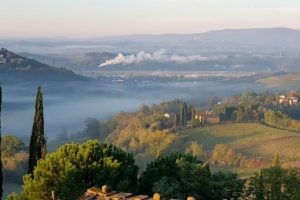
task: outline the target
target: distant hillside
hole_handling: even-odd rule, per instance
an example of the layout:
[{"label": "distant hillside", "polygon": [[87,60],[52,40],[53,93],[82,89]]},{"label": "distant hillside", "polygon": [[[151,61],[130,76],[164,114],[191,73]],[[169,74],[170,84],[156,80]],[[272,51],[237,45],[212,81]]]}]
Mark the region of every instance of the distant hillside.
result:
[{"label": "distant hillside", "polygon": [[102,63],[109,59],[111,59],[118,55],[117,54],[105,52],[93,52],[79,53],[68,55],[70,54],[47,54],[43,55],[30,53],[26,52],[23,52],[18,54],[29,58],[34,59],[46,64],[51,65],[55,64],[56,67],[64,67],[71,70],[78,72],[89,70],[97,70],[100,63]]},{"label": "distant hillside", "polygon": [[[56,66],[57,67],[64,67],[78,73],[84,73],[87,71],[155,71],[159,70],[168,71],[230,71],[237,72],[235,71],[250,72],[264,72],[293,71],[297,70],[300,58],[295,55],[274,55],[270,54],[234,53],[210,54],[193,54],[189,55],[181,54],[174,54],[167,52],[161,55],[162,59],[147,60],[146,56],[151,55],[155,55],[157,51],[155,52],[146,52],[143,58],[137,57],[144,52],[137,52],[132,54],[124,53],[123,54],[129,62],[133,59],[139,59],[138,63],[134,62],[129,64],[119,63],[105,66],[100,69],[98,65],[117,58],[118,54],[106,52],[92,52],[73,54],[36,54],[23,52],[18,54],[26,57],[37,60],[40,62]],[[174,58],[185,59],[189,61],[183,62],[178,62],[174,61]],[[204,59],[197,59],[199,57]]]},{"label": "distant hillside", "polygon": [[210,53],[231,52],[235,53],[240,52],[260,52],[267,53],[274,52],[278,53],[291,52],[300,52],[300,30],[285,28],[255,28],[251,29],[230,29],[210,31],[202,33],[184,34],[145,35],[133,35],[119,36],[77,39],[71,38],[43,38],[21,39],[0,39],[0,44],[18,52],[28,52],[40,54],[53,53],[79,53],[101,51],[118,53],[143,51],[156,51],[163,48],[172,53],[187,54]]},{"label": "distant hillside", "polygon": [[52,80],[59,81],[82,80],[86,79],[82,76],[78,75],[71,71],[63,68],[55,68],[50,66],[46,64],[41,63],[35,60],[20,56],[6,49],[2,48],[0,51],[0,81],[11,80],[17,81],[19,80],[42,81]]},{"label": "distant hillside", "polygon": [[300,72],[296,72],[298,73],[294,73],[287,75],[277,76],[267,77],[269,78],[260,79],[256,82],[263,84],[264,84],[271,87],[290,87],[294,89],[299,89],[300,87]]},{"label": "distant hillside", "polygon": [[[119,53],[128,57],[128,62],[124,63],[116,63],[100,70],[125,71],[143,70],[148,71],[164,70],[179,71],[183,70],[192,71],[228,71],[267,72],[282,71],[286,71],[290,72],[298,70],[300,59],[300,30],[285,28],[254,28],[252,29],[234,29],[218,30],[201,33],[189,34],[140,35],[135,35],[89,38],[80,39],[64,38],[15,39],[5,40],[0,38],[0,44],[4,45],[18,52],[28,52],[20,54],[47,64],[52,66],[55,60],[55,66],[62,67],[78,72],[98,70],[98,66],[108,60],[116,58]],[[130,62],[134,57],[138,57],[141,52],[152,54],[162,49],[166,52],[161,56],[162,60],[157,59],[140,62]],[[183,63],[182,60],[190,60]]]},{"label": "distant hillside", "polygon": [[277,28],[264,28],[242,29],[230,29],[210,31],[202,33],[188,34],[176,34],[154,35],[134,35],[99,38],[99,41],[112,45],[119,44],[127,45],[133,48],[137,47],[139,44],[143,44],[144,46],[152,49],[156,47],[163,47],[167,49],[184,53],[183,51],[188,52],[222,52],[227,51],[242,52],[246,52],[250,50],[254,52],[290,52],[295,51],[299,52],[300,48],[300,30],[279,27]]},{"label": "distant hillside", "polygon": [[297,30],[285,28],[259,28],[255,29],[232,29],[212,31],[200,34],[195,35],[199,38],[195,38],[195,40],[203,40],[219,42],[226,43],[234,45],[241,45],[240,48],[245,47],[242,45],[249,45],[249,47],[278,47],[282,49],[288,48],[298,48],[299,51],[300,43],[300,30]]}]

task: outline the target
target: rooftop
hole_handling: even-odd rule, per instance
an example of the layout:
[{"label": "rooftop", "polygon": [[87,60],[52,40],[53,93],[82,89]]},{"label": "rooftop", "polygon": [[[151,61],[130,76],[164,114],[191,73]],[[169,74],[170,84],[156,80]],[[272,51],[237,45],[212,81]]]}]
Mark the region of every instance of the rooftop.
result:
[{"label": "rooftop", "polygon": [[[101,187],[92,187],[88,189],[87,190],[82,196],[80,199],[81,200],[159,200],[161,199],[160,194],[156,193],[152,196],[154,197],[150,197],[146,195],[134,195],[133,193],[119,192],[114,191],[109,188],[108,186],[104,185],[100,188]],[[196,200],[192,197],[188,197],[188,200]]]}]

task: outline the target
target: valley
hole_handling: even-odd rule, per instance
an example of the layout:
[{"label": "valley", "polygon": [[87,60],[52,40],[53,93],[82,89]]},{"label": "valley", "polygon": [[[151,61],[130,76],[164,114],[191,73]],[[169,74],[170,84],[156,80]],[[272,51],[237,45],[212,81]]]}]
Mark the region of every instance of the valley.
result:
[{"label": "valley", "polygon": [[[255,41],[234,45],[229,34],[241,33],[240,43],[243,37],[259,33],[263,36],[270,31],[277,37],[276,33],[282,31],[291,37],[295,32],[291,30],[277,29],[268,30],[246,30],[242,31],[232,30],[208,33],[191,37],[191,35],[168,35],[157,37],[164,45],[147,46],[153,36],[128,36],[123,46],[119,46],[119,37],[97,39],[83,42],[78,40],[54,39],[49,47],[49,40],[40,40],[34,42],[30,39],[22,44],[26,48],[18,47],[18,54],[3,48],[0,52],[0,82],[3,89],[2,130],[3,137],[15,136],[21,146],[12,154],[4,154],[4,183],[5,195],[11,192],[26,191],[20,186],[39,179],[28,178],[25,183],[21,180],[26,171],[28,159],[29,138],[33,129],[32,123],[34,111],[40,107],[34,106],[37,87],[41,86],[44,98],[43,114],[45,123],[43,129],[49,157],[40,161],[47,165],[48,159],[56,159],[60,156],[67,157],[75,156],[70,162],[77,159],[76,154],[65,153],[73,148],[86,155],[86,151],[96,158],[91,147],[114,153],[114,156],[126,155],[124,162],[131,163],[128,169],[132,174],[134,180],[143,181],[151,167],[160,162],[176,162],[170,165],[180,172],[185,167],[195,167],[197,173],[206,173],[210,188],[206,191],[214,191],[219,184],[218,178],[223,177],[231,183],[241,184],[230,189],[239,189],[239,196],[245,180],[250,182],[256,178],[258,173],[273,168],[274,159],[280,158],[276,166],[280,170],[300,168],[299,158],[300,146],[299,83],[297,37],[292,37],[295,43],[288,43],[289,51],[284,48],[273,49],[270,41],[261,46]],[[188,176],[178,173],[175,182],[185,181],[195,171],[187,170]],[[73,195],[79,195],[99,177],[83,185]],[[175,177],[166,175],[153,184],[164,184]],[[133,38],[141,43],[146,49],[140,49],[130,42]],[[14,49],[15,40],[5,40],[4,44]],[[108,158],[107,165],[113,168],[121,166]],[[59,161],[57,165],[67,172],[62,175],[68,177],[70,172]],[[152,190],[139,184],[139,190],[151,194]],[[201,49],[189,45],[191,41],[199,44]],[[179,46],[186,48],[183,52],[176,48],[179,39]],[[111,183],[116,188],[123,188],[122,184]],[[222,49],[218,48],[220,43],[219,34],[222,39]],[[86,173],[84,167],[77,173]],[[120,49],[114,49],[112,45],[117,45]],[[95,45],[86,45],[94,41]],[[43,168],[39,168],[40,172],[45,172]],[[33,188],[39,184],[30,184]],[[54,168],[53,174],[57,175]]]}]

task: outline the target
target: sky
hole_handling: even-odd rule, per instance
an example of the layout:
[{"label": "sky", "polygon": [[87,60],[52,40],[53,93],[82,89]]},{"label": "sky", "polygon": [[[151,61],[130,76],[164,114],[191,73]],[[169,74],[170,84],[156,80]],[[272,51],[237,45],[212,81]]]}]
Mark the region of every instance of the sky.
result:
[{"label": "sky", "polygon": [[0,36],[41,37],[55,37],[59,36],[74,37],[96,37],[116,35],[141,34],[192,33],[196,33],[219,29],[238,28],[289,27],[289,28],[300,29],[300,0],[0,0]]}]

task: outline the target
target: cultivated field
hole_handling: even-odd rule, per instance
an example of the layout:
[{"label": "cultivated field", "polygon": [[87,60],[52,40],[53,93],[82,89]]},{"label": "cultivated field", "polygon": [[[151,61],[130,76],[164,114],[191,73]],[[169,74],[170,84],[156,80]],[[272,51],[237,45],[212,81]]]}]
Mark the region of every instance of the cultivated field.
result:
[{"label": "cultivated field", "polygon": [[[234,149],[236,152],[265,165],[271,164],[272,159],[277,152],[280,156],[285,166],[295,166],[300,167],[300,133],[273,128],[259,123],[229,123],[227,124],[223,124],[198,128],[188,129],[185,130],[181,133],[176,134],[178,137],[170,145],[166,153],[177,152],[184,153],[187,147],[192,141],[196,141],[198,144],[202,144],[206,155],[203,159],[204,161],[210,159],[211,152],[217,144],[224,144],[230,148]],[[237,173],[241,176],[244,177],[252,175],[259,170],[260,167],[240,168],[235,168],[228,166],[219,166],[211,165],[212,171],[232,171]],[[48,146],[48,151],[50,152],[54,151],[63,144],[72,142],[81,143],[87,140],[89,138],[83,138],[81,139],[75,139],[57,142],[50,142]],[[141,170],[144,169],[147,163],[155,158],[145,159],[148,156],[143,154],[138,154],[136,157],[137,162],[140,166]]]},{"label": "cultivated field", "polygon": [[192,129],[185,131],[183,136],[185,140],[194,140],[203,145],[205,151],[210,152],[216,144],[225,144],[246,156],[260,160],[270,162],[275,154],[278,153],[281,157],[286,165],[291,166],[300,166],[300,133],[282,130],[270,127],[257,123],[232,123],[230,124],[218,125],[201,128]]},{"label": "cultivated field", "polygon": [[292,74],[279,76],[275,76],[262,79],[261,79],[256,82],[272,87],[288,87],[294,89],[299,89],[300,81],[300,73],[294,73]]}]

